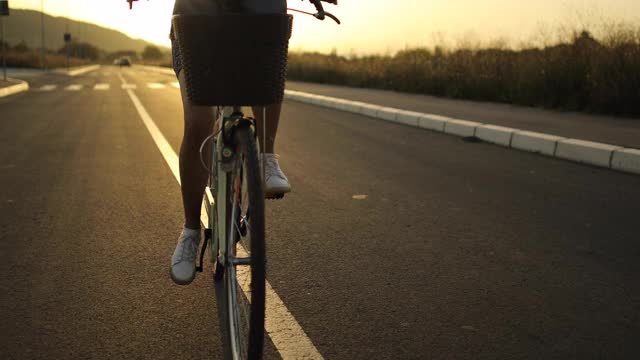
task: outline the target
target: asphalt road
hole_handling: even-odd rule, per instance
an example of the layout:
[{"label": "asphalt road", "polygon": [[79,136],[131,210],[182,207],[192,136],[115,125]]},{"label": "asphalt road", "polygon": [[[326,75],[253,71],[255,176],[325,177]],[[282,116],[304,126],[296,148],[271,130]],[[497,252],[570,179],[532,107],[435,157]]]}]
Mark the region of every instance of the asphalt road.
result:
[{"label": "asphalt road", "polygon": [[[640,359],[640,231],[640,177],[530,154],[304,104],[285,102],[277,150],[294,189],[283,201],[268,201],[268,280],[324,359]],[[210,274],[201,274],[190,287],[175,286],[168,277],[169,261],[182,223],[179,187],[121,84],[117,68],[104,67],[98,71],[73,78],[53,73],[31,78],[31,91],[0,99],[0,268],[0,333],[3,359],[190,359],[223,358],[214,286]],[[178,150],[182,132],[181,105],[173,76],[132,69],[122,69],[122,74],[174,150]],[[270,341],[264,355],[269,359],[281,357]],[[94,90],[96,84],[110,84],[107,90]]]}]

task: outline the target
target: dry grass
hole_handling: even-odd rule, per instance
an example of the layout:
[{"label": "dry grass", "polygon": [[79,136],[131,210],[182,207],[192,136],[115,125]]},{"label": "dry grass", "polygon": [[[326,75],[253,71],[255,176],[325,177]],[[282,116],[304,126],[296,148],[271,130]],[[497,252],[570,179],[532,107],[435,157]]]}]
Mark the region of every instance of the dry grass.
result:
[{"label": "dry grass", "polygon": [[[33,51],[26,51],[22,52],[16,51],[7,51],[7,67],[26,68],[41,68],[41,62],[40,53]],[[47,68],[61,68],[66,66],[66,56],[49,52],[46,57]],[[78,66],[87,64],[93,62],[88,60],[75,58],[69,58],[69,66]]]},{"label": "dry grass", "polygon": [[640,116],[640,29],[627,26],[611,26],[597,41],[588,31],[573,31],[554,44],[539,47],[525,46],[519,49],[509,49],[503,45],[484,48],[466,45],[453,49],[440,47],[407,49],[392,56],[379,56],[347,57],[314,53],[291,53],[289,59],[288,79],[295,80],[402,91],[448,97],[546,107],[565,110],[587,111],[628,116]]}]

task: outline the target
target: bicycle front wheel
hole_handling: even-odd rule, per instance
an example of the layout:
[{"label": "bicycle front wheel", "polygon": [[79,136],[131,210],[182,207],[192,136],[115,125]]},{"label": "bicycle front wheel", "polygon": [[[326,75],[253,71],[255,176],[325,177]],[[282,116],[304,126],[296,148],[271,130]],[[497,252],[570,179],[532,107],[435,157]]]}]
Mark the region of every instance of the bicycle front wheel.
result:
[{"label": "bicycle front wheel", "polygon": [[236,128],[234,136],[236,147],[235,152],[236,156],[228,193],[231,206],[231,215],[229,220],[227,249],[228,261],[225,271],[225,283],[228,314],[229,346],[233,359],[261,359],[264,337],[265,297],[265,230],[264,195],[255,136],[251,127]]}]

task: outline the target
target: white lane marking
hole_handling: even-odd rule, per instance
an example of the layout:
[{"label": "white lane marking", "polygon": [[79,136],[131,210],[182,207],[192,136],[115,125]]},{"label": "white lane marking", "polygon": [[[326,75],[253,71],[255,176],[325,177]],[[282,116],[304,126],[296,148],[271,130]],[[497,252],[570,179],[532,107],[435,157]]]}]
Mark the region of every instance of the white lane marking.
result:
[{"label": "white lane marking", "polygon": [[147,86],[148,88],[153,89],[161,89],[165,88],[165,85],[160,83],[148,83]]},{"label": "white lane marking", "polygon": [[179,89],[180,87],[180,86],[179,82],[172,82],[171,85],[172,86]]},{"label": "white lane marking", "polygon": [[83,87],[83,85],[79,84],[74,84],[66,87],[65,90],[70,91],[78,91],[82,89]]},{"label": "white lane marking", "polygon": [[[133,90],[127,88],[127,92],[145,125],[150,133],[154,141],[158,147],[163,157],[167,163],[174,176],[180,184],[179,165],[178,157],[171,147],[166,139],[162,134],[138,98]],[[117,73],[124,87],[127,83],[121,73]]]},{"label": "white lane marking", "polygon": [[122,85],[122,89],[129,90],[129,89],[133,89],[133,90],[137,89],[137,85],[136,84],[124,83]]},{"label": "white lane marking", "polygon": [[109,90],[110,88],[110,84],[106,83],[99,83],[94,86],[94,90]]},{"label": "white lane marking", "polygon": [[[284,359],[324,359],[321,355],[267,280],[266,285],[266,309],[265,328],[277,350]],[[176,179],[180,184],[179,167],[178,157],[158,128],[138,98],[133,90],[126,90],[139,114]],[[209,223],[204,207],[201,211],[201,221],[205,224]],[[240,283],[245,283],[248,279],[239,279]],[[121,80],[126,83],[121,75]]]},{"label": "white lane marking", "polygon": [[56,89],[57,89],[57,85],[44,85],[36,90],[41,91],[52,91]]}]

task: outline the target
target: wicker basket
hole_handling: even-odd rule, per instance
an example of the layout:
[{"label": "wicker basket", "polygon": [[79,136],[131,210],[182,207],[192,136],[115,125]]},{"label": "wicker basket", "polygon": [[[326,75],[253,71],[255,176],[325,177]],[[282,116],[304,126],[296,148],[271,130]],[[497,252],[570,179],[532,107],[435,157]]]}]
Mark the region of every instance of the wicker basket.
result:
[{"label": "wicker basket", "polygon": [[173,15],[173,27],[181,55],[182,64],[186,83],[186,91],[190,101],[195,105],[220,106],[237,106],[266,105],[281,102],[283,98],[287,64],[288,42],[291,35],[292,16],[277,14],[227,14],[214,16],[192,15]]}]

